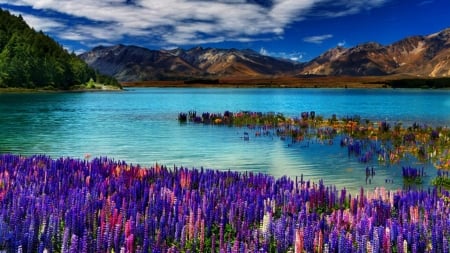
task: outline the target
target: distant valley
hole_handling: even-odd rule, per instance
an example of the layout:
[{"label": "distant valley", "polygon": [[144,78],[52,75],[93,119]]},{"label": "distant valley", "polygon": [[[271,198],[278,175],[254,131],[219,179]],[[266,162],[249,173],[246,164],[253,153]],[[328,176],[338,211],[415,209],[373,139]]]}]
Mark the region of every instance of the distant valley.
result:
[{"label": "distant valley", "polygon": [[363,44],[350,48],[337,47],[329,50],[309,62],[302,63],[263,55],[251,50],[224,49],[196,47],[188,50],[179,49],[169,50],[150,50],[143,47],[119,45],[105,47],[100,46],[78,56],[89,65],[103,74],[110,75],[123,82],[162,80],[220,79],[225,78],[263,78],[286,77],[325,76],[351,76],[355,77],[376,76],[390,76],[390,75],[425,78],[432,77],[450,77],[450,28],[430,35],[409,37],[386,46],[373,42]]}]

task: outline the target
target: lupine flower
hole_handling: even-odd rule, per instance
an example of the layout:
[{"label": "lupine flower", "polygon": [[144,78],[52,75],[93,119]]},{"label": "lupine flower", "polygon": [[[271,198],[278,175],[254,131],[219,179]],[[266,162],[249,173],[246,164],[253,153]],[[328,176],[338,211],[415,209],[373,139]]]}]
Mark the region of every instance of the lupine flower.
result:
[{"label": "lupine flower", "polygon": [[296,252],[329,251],[355,252],[359,251],[388,252],[407,250],[448,252],[449,224],[449,192],[435,189],[389,191],[382,189],[367,191],[363,189],[354,197],[344,189],[340,190],[321,181],[317,183],[285,177],[277,179],[264,174],[178,168],[169,169],[161,164],[147,169],[104,158],[94,158],[89,161],[66,158],[52,159],[45,156],[22,157],[13,155],[0,155],[0,190],[4,192],[0,200],[0,249],[9,252],[21,251],[76,252],[169,252],[222,251],[277,251],[284,252],[292,250]]}]

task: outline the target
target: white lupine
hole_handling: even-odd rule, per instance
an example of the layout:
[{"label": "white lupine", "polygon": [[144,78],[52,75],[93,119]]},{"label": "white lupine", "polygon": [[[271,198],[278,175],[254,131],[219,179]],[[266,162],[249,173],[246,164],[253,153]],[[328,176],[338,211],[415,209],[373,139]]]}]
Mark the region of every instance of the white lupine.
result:
[{"label": "white lupine", "polygon": [[323,253],[329,253],[329,247],[328,243],[325,243],[324,246]]},{"label": "white lupine", "polygon": [[370,241],[368,240],[366,244],[366,252],[368,253],[372,253],[373,251],[373,247]]},{"label": "white lupine", "polygon": [[269,236],[270,228],[272,220],[272,214],[270,212],[266,212],[263,217],[263,221],[260,228],[263,235],[266,240]]}]

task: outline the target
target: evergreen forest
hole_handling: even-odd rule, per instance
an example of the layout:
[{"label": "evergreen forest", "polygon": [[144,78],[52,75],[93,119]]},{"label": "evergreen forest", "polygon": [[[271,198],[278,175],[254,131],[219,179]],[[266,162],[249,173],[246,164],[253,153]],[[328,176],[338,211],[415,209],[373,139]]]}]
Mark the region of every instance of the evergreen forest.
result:
[{"label": "evergreen forest", "polygon": [[0,88],[14,87],[32,89],[45,89],[68,90],[74,87],[94,82],[108,85],[119,86],[121,85],[113,78],[98,73],[75,55],[74,53],[70,53],[54,40],[50,37],[41,31],[37,32],[26,23],[21,16],[14,16],[8,11],[0,9]]}]

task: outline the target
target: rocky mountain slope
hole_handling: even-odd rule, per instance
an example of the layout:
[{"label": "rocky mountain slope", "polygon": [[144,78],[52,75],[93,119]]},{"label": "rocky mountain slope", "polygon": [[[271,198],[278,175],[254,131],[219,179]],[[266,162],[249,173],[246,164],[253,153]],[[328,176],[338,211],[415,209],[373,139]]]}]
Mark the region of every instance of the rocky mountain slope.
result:
[{"label": "rocky mountain slope", "polygon": [[373,42],[363,44],[350,48],[337,47],[329,50],[307,63],[299,63],[262,55],[252,50],[222,49],[197,47],[187,50],[180,49],[168,50],[151,50],[139,47],[119,45],[108,47],[100,46],[79,56],[92,67],[104,74],[111,75],[122,81],[169,80],[182,80],[200,78],[220,78],[284,76],[304,75],[349,76],[378,76],[398,74],[426,77],[443,77],[450,76],[450,28],[437,33],[425,36],[415,36],[406,38],[386,46]]},{"label": "rocky mountain slope", "polygon": [[390,45],[384,46],[377,43],[368,43],[356,46],[348,49],[340,47],[331,49],[323,54],[304,65],[299,74],[326,75],[346,75],[355,76],[378,75],[404,74],[427,77],[437,77],[450,76],[450,28],[440,32],[426,36],[415,36],[406,38]]},{"label": "rocky mountain slope", "polygon": [[265,56],[251,50],[223,49],[197,47],[187,50],[180,49],[168,50],[150,50],[142,47],[118,45],[116,46],[106,47],[100,46],[79,56],[92,67],[103,73],[114,76],[121,81],[166,80],[201,78],[237,77],[250,76],[269,76],[290,74],[294,74],[300,64],[295,62]]}]

